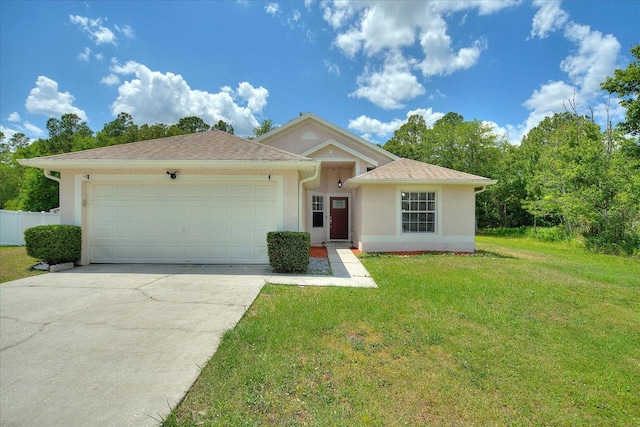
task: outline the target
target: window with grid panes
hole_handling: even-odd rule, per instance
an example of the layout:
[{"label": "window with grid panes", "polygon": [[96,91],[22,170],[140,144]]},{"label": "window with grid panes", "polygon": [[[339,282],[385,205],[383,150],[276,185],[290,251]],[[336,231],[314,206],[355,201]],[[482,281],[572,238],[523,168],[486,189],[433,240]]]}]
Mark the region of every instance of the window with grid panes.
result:
[{"label": "window with grid panes", "polygon": [[431,233],[436,231],[436,205],[435,192],[402,192],[401,204],[402,222],[402,231],[407,233],[414,232],[418,232]]},{"label": "window with grid panes", "polygon": [[319,195],[312,195],[312,225],[314,228],[323,227],[324,209],[324,200],[323,196]]}]

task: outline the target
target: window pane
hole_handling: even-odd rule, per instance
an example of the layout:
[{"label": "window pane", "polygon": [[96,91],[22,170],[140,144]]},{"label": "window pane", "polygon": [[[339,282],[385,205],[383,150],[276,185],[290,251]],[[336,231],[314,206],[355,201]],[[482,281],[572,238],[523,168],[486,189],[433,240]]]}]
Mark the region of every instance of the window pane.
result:
[{"label": "window pane", "polygon": [[313,226],[314,228],[323,227],[323,212],[313,212]]}]

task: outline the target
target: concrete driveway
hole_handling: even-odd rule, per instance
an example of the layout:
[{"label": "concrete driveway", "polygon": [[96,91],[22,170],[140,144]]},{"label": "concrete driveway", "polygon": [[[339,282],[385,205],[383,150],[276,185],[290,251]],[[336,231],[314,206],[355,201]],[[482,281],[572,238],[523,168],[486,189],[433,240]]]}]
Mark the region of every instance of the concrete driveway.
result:
[{"label": "concrete driveway", "polygon": [[266,266],[231,266],[90,265],[63,272],[47,274],[0,284],[0,425],[5,426],[138,426],[153,425],[181,400],[219,344],[221,335],[236,324],[254,300],[271,273]]}]

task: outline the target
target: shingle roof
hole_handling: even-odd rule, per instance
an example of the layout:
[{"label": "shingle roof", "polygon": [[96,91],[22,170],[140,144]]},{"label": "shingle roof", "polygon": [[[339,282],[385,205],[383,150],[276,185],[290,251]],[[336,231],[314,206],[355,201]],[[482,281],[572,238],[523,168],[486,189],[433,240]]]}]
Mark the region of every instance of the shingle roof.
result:
[{"label": "shingle roof", "polygon": [[244,161],[299,161],[312,160],[307,158],[256,142],[247,140],[218,130],[213,130],[205,132],[162,138],[62,154],[44,157],[43,159],[58,161],[127,160],[196,160],[200,161],[213,160]]},{"label": "shingle roof", "polygon": [[496,181],[483,177],[438,166],[419,161],[402,158],[377,168],[371,171],[350,179],[351,184],[406,182],[410,181],[418,183],[420,182],[431,183],[462,183],[486,185],[494,184]]}]

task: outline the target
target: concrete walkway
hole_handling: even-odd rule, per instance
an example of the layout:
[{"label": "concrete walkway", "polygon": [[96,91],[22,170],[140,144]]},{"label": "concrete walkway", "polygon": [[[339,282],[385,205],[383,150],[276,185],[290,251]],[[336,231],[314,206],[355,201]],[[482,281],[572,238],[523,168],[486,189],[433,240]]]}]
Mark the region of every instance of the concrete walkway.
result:
[{"label": "concrete walkway", "polygon": [[222,334],[238,322],[266,283],[294,285],[377,287],[348,246],[329,244],[328,253],[334,276],[300,276],[273,274],[269,266],[123,265],[91,265],[56,273],[51,273],[0,284],[0,426],[154,426],[182,399],[218,347]]},{"label": "concrete walkway", "polygon": [[332,242],[327,244],[327,248],[330,266],[332,270],[333,276],[288,275],[280,274],[274,274],[267,278],[267,283],[288,285],[311,286],[336,286],[377,288],[377,285],[368,272],[356,256],[351,251],[349,243],[336,243]]}]

